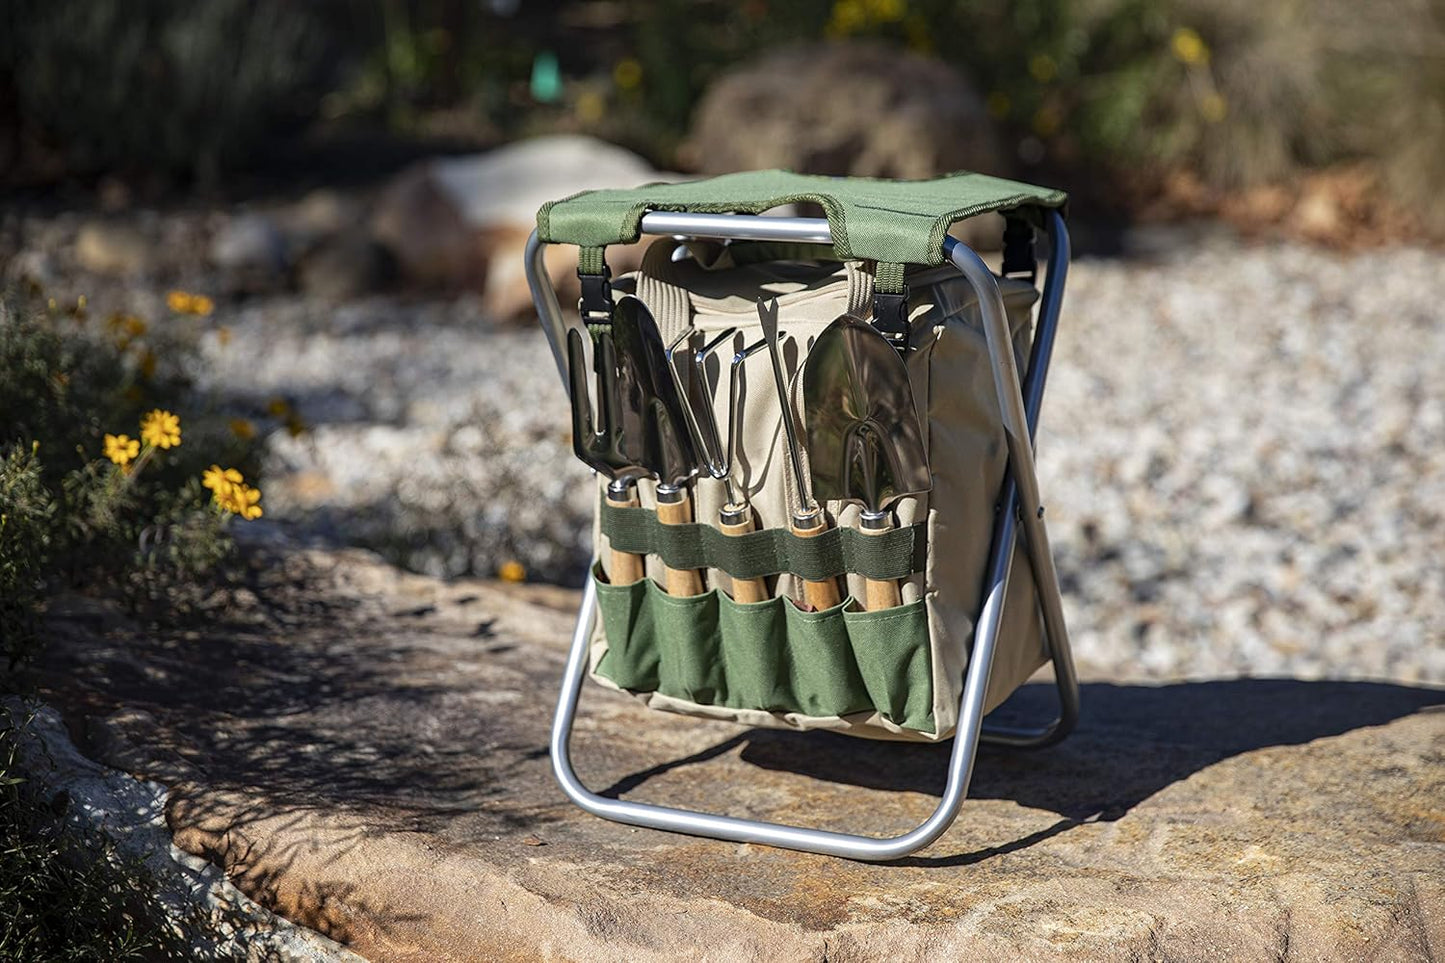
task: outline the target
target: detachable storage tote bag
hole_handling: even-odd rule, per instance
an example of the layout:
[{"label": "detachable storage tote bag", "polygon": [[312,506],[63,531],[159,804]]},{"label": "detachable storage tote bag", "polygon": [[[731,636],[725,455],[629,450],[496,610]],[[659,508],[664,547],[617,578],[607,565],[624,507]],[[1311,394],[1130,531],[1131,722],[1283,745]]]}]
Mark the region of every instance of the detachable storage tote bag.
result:
[{"label": "detachable storage tote bag", "polygon": [[[894,507],[897,528],[879,537],[858,532],[859,505],[832,500],[823,506],[834,530],[820,549],[789,533],[790,512],[797,504],[770,359],[765,349],[732,366],[734,354],[761,340],[757,300],[775,298],[794,418],[807,419],[798,386],[805,357],[821,331],[840,314],[867,318],[874,294],[873,262],[831,260],[829,251],[750,243],[682,246],[666,238],[651,245],[640,271],[612,282],[619,293],[634,293],[648,307],[669,344],[691,329],[700,341],[713,341],[731,330],[705,368],[718,426],[741,412],[732,478],[748,493],[759,531],[742,539],[719,539],[715,523],[726,498],[722,481],[701,474],[692,484],[693,524],[667,527],[657,521],[654,481],[639,482],[641,508],[609,507],[600,478],[593,572],[601,615],[590,642],[589,673],[599,684],[635,694],[651,708],[760,726],[833,730],[871,738],[934,741],[954,734],[1008,455],[975,290],[952,266],[908,269],[906,366],[932,478],[931,492],[903,497]],[[1048,659],[1031,570],[1019,547],[1013,567],[984,708],[994,708]],[[1018,366],[1025,367],[1036,290],[1027,281],[999,280]],[[801,576],[837,575],[847,583],[843,604],[818,612],[799,607]],[[865,575],[900,581],[902,605],[877,611],[861,610]],[[664,558],[671,567],[705,570],[703,594],[677,598],[662,589]],[[646,556],[647,577],[628,585],[613,585],[608,567],[612,547]],[[760,602],[737,602],[731,591],[733,577],[764,577],[772,597]],[[741,380],[737,410],[731,405],[733,377]]]}]

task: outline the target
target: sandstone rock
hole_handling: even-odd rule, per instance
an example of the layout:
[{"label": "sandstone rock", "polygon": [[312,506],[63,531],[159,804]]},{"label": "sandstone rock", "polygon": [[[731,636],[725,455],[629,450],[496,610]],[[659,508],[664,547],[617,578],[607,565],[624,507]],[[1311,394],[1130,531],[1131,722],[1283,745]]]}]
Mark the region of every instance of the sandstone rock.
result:
[{"label": "sandstone rock", "polygon": [[311,240],[336,234],[357,226],[364,218],[364,212],[356,199],[334,189],[318,188],[307,193],[301,200],[277,213],[277,217],[286,232],[307,242]]},{"label": "sandstone rock", "polygon": [[324,238],[308,251],[297,266],[297,283],[304,293],[332,301],[348,300],[381,290],[394,279],[395,263],[388,249],[361,233],[344,233]]},{"label": "sandstone rock", "polygon": [[705,93],[695,113],[686,154],[704,174],[777,167],[810,173],[918,179],[961,169],[1000,174],[1004,165],[985,106],[966,79],[947,64],[876,42],[838,42],[775,49],[720,76]]},{"label": "sandstone rock", "polygon": [[[57,714],[49,707],[7,696],[0,704],[0,726],[18,725],[14,774],[25,779],[24,787],[44,798],[65,799],[64,819],[84,833],[101,833],[124,858],[140,860],[155,878],[162,910],[173,920],[186,920],[196,911],[209,920],[213,933],[193,933],[190,959],[197,961],[246,961],[250,963],[282,959],[296,963],[365,963],[358,957],[329,939],[295,925],[254,903],[233,886],[218,868],[173,846],[165,817],[166,793],[164,788],[103,767],[80,755]],[[116,720],[136,732],[155,723],[147,712],[131,710]]]},{"label": "sandstone rock", "polygon": [[[421,286],[481,291],[489,311],[502,319],[527,310],[531,302],[522,273],[522,247],[535,222],[536,210],[546,201],[586,189],[629,186],[667,178],[627,150],[595,139],[577,136],[553,136],[524,141],[482,155],[431,159],[402,172],[381,196],[371,217],[372,234],[393,252],[406,279]],[[620,247],[615,255],[614,272],[629,269],[640,256]],[[576,264],[572,255],[570,272],[559,270],[556,275],[565,285]],[[569,257],[560,251],[548,258],[560,267]],[[563,291],[564,305],[577,296]]]},{"label": "sandstone rock", "polygon": [[[59,621],[44,677],[55,701],[103,718],[91,743],[109,761],[171,786],[170,823],[179,846],[217,861],[250,896],[346,943],[373,962],[498,959],[661,960],[1433,960],[1445,952],[1445,691],[1382,683],[1236,679],[1162,684],[1086,683],[1081,728],[1062,745],[1040,753],[983,752],[961,818],[939,842],[916,856],[884,867],[628,828],[586,815],[563,800],[548,771],[547,729],[576,595],[543,587],[436,581],[397,573],[362,553],[291,552],[250,559],[250,575],[268,608],[263,625],[209,628],[200,639],[111,630],[101,645],[86,626]],[[840,736],[760,731],[648,713],[627,696],[588,689],[573,754],[587,784],[611,794],[843,830],[890,835],[914,826],[937,805],[948,748],[870,743]],[[1047,711],[1048,686],[1030,686],[999,712],[1009,716]],[[142,703],[149,715],[118,711]]]},{"label": "sandstone rock", "polygon": [[142,274],[152,269],[156,259],[152,243],[143,232],[126,223],[106,221],[91,221],[81,227],[76,237],[75,254],[80,266],[89,271],[112,276],[129,276]]}]

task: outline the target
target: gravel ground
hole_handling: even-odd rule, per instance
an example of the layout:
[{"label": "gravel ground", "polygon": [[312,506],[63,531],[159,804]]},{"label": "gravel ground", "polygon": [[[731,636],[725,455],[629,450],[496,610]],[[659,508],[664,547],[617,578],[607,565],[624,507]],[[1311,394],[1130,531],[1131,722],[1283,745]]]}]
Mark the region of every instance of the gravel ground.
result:
[{"label": "gravel ground", "polygon": [[[1393,249],[1345,256],[1289,244],[1247,245],[1207,233],[1147,258],[1078,261],[1073,269],[1039,442],[1040,469],[1076,652],[1085,671],[1134,678],[1252,674],[1445,682],[1445,380],[1445,330],[1436,294],[1445,259],[1440,251]],[[575,583],[585,563],[590,526],[586,473],[570,456],[563,393],[540,333],[498,328],[470,297],[449,301],[374,297],[338,305],[273,293],[222,302],[204,343],[210,385],[243,412],[260,413],[274,396],[286,396],[311,428],[297,438],[276,427],[268,436],[268,516],[327,538],[370,545],[420,572],[492,574],[505,561],[519,561],[533,578]],[[8,221],[14,273],[42,256],[59,289],[91,294],[93,302],[153,311],[166,284],[183,283],[205,291],[208,278],[185,265],[137,286],[73,274],[66,245],[73,219]],[[201,236],[215,217],[176,227],[176,214],[153,229],[169,237]]]}]

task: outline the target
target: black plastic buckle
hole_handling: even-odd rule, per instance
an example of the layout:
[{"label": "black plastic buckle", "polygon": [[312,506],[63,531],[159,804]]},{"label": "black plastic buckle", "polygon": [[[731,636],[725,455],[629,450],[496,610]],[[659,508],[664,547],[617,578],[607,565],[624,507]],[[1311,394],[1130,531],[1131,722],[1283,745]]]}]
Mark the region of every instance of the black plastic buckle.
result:
[{"label": "black plastic buckle", "polygon": [[578,305],[583,322],[587,324],[605,324],[610,322],[614,312],[615,304],[612,295],[610,267],[604,263],[602,274],[585,274],[579,270],[578,275],[581,287],[581,295]]},{"label": "black plastic buckle", "polygon": [[1002,277],[1026,276],[1032,284],[1037,278],[1037,263],[1034,247],[1034,229],[1025,219],[1018,217],[1007,217],[1003,240],[1003,254],[1001,272]]},{"label": "black plastic buckle", "polygon": [[907,351],[910,332],[908,320],[908,294],[906,290],[900,293],[875,292],[873,298],[873,325],[901,354]]}]

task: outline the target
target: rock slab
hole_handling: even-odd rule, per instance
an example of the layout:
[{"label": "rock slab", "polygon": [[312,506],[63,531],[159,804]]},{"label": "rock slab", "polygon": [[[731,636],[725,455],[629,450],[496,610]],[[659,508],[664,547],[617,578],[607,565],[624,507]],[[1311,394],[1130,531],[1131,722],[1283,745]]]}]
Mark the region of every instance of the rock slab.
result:
[{"label": "rock slab", "polygon": [[[168,818],[178,846],[216,861],[251,897],[377,961],[562,960],[1438,960],[1445,949],[1445,690],[1377,682],[1243,679],[1132,683],[1126,673],[1085,685],[1083,722],[1065,743],[1037,754],[982,752],[961,818],[939,842],[912,858],[877,866],[623,827],[586,815],[565,801],[550,776],[546,737],[576,596],[565,590],[404,576],[361,553],[288,552],[253,559],[252,588],[196,630],[153,635],[94,610],[58,611],[48,697],[88,724],[90,751],[105,761],[170,786]],[[947,749],[745,729],[649,713],[627,697],[588,688],[573,747],[583,781],[606,793],[757,818],[883,835],[907,831],[934,810],[942,787]],[[1023,717],[1049,710],[1049,685],[1029,685],[999,712]]]},{"label": "rock slab", "polygon": [[290,963],[365,963],[361,958],[317,933],[306,930],[254,903],[232,885],[217,866],[173,846],[165,820],[165,788],[101,766],[79,754],[54,709],[7,695],[0,703],[0,727],[15,742],[15,771],[24,778],[26,787],[47,799],[65,799],[65,820],[82,833],[103,835],[124,857],[141,859],[156,881],[161,912],[171,921],[184,921],[197,911],[209,922],[210,932],[191,936],[190,959],[197,961],[286,961]]}]

